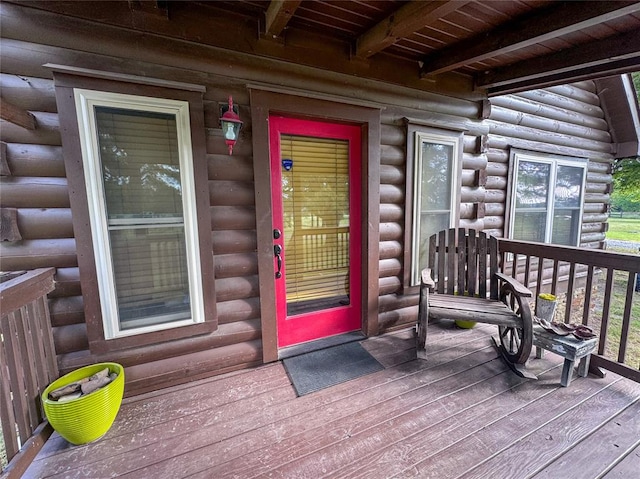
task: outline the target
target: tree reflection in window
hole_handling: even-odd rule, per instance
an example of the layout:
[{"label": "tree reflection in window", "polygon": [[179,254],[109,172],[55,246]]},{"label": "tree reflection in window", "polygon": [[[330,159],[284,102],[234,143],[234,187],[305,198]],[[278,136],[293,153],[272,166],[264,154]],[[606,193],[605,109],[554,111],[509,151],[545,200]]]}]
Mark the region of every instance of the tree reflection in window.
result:
[{"label": "tree reflection in window", "polygon": [[524,240],[576,246],[579,242],[581,209],[586,168],[586,162],[543,157],[539,161],[525,160],[516,154],[515,204],[511,228],[511,238]]},{"label": "tree reflection in window", "polygon": [[138,217],[182,217],[182,196],[176,123],[175,116],[171,115],[103,107],[97,107],[96,118],[100,143],[100,151],[108,215],[110,219]]}]

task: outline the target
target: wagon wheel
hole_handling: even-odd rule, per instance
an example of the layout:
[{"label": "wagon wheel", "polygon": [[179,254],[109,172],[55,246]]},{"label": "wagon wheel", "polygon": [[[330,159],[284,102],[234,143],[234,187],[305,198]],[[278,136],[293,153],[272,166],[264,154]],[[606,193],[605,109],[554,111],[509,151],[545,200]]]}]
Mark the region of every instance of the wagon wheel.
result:
[{"label": "wagon wheel", "polygon": [[517,294],[509,283],[505,283],[502,287],[500,293],[500,300],[510,308],[519,318],[518,325],[514,326],[499,326],[499,333],[501,345],[506,358],[512,363],[523,364],[527,361],[531,352],[533,339],[533,330],[532,317],[529,304],[526,298]]}]

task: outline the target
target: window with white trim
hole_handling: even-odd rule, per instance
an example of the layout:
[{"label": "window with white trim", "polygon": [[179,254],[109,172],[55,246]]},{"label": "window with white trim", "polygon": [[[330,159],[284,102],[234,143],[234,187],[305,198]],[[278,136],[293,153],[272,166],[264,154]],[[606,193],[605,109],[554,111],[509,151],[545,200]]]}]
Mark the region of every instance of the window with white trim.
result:
[{"label": "window with white trim", "polygon": [[462,133],[445,132],[440,130],[422,128],[422,129],[408,133],[413,135],[413,154],[412,197],[411,258],[409,286],[419,285],[421,271],[427,266],[429,237],[440,230],[456,226],[458,219],[458,194],[460,187],[460,165],[462,150]]},{"label": "window with white trim", "polygon": [[513,239],[572,246],[578,246],[580,241],[582,209],[587,170],[587,160],[550,156],[517,151],[512,153],[513,173],[509,235]]},{"label": "window with white trim", "polygon": [[105,340],[205,322],[196,205],[188,101],[79,89],[74,89],[96,270]]}]

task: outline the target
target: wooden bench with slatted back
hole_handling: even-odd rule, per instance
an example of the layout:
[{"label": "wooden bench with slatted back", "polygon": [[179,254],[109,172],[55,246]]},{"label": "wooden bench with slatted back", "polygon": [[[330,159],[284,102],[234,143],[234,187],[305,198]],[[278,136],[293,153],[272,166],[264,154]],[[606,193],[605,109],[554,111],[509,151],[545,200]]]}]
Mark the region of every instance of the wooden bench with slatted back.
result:
[{"label": "wooden bench with slatted back", "polygon": [[499,330],[500,341],[503,356],[511,363],[524,364],[529,357],[533,340],[532,315],[526,298],[531,297],[532,293],[515,279],[500,272],[498,243],[496,238],[472,229],[452,228],[432,235],[429,240],[428,267],[422,271],[417,332],[417,352],[419,358],[426,359],[426,346],[427,324],[429,320],[446,319],[482,322],[497,325]]}]

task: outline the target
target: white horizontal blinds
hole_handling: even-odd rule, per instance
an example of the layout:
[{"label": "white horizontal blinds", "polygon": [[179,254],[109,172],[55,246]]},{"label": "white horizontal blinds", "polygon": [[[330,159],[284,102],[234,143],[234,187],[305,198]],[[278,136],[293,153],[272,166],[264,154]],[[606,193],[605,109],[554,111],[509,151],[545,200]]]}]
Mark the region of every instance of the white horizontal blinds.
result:
[{"label": "white horizontal blinds", "polygon": [[161,217],[182,218],[182,196],[176,123],[174,115],[100,107],[96,107],[96,119],[99,131],[100,150],[108,217],[110,221],[132,218],[157,218]]},{"label": "white horizontal blinds", "polygon": [[287,135],[281,135],[282,177],[287,296],[288,303],[329,298],[341,298],[346,302],[348,295],[349,237],[349,146],[348,141]]},{"label": "white horizontal blinds", "polygon": [[121,330],[164,323],[191,317],[180,170],[180,163],[175,115],[96,106],[95,111],[110,245]]}]

